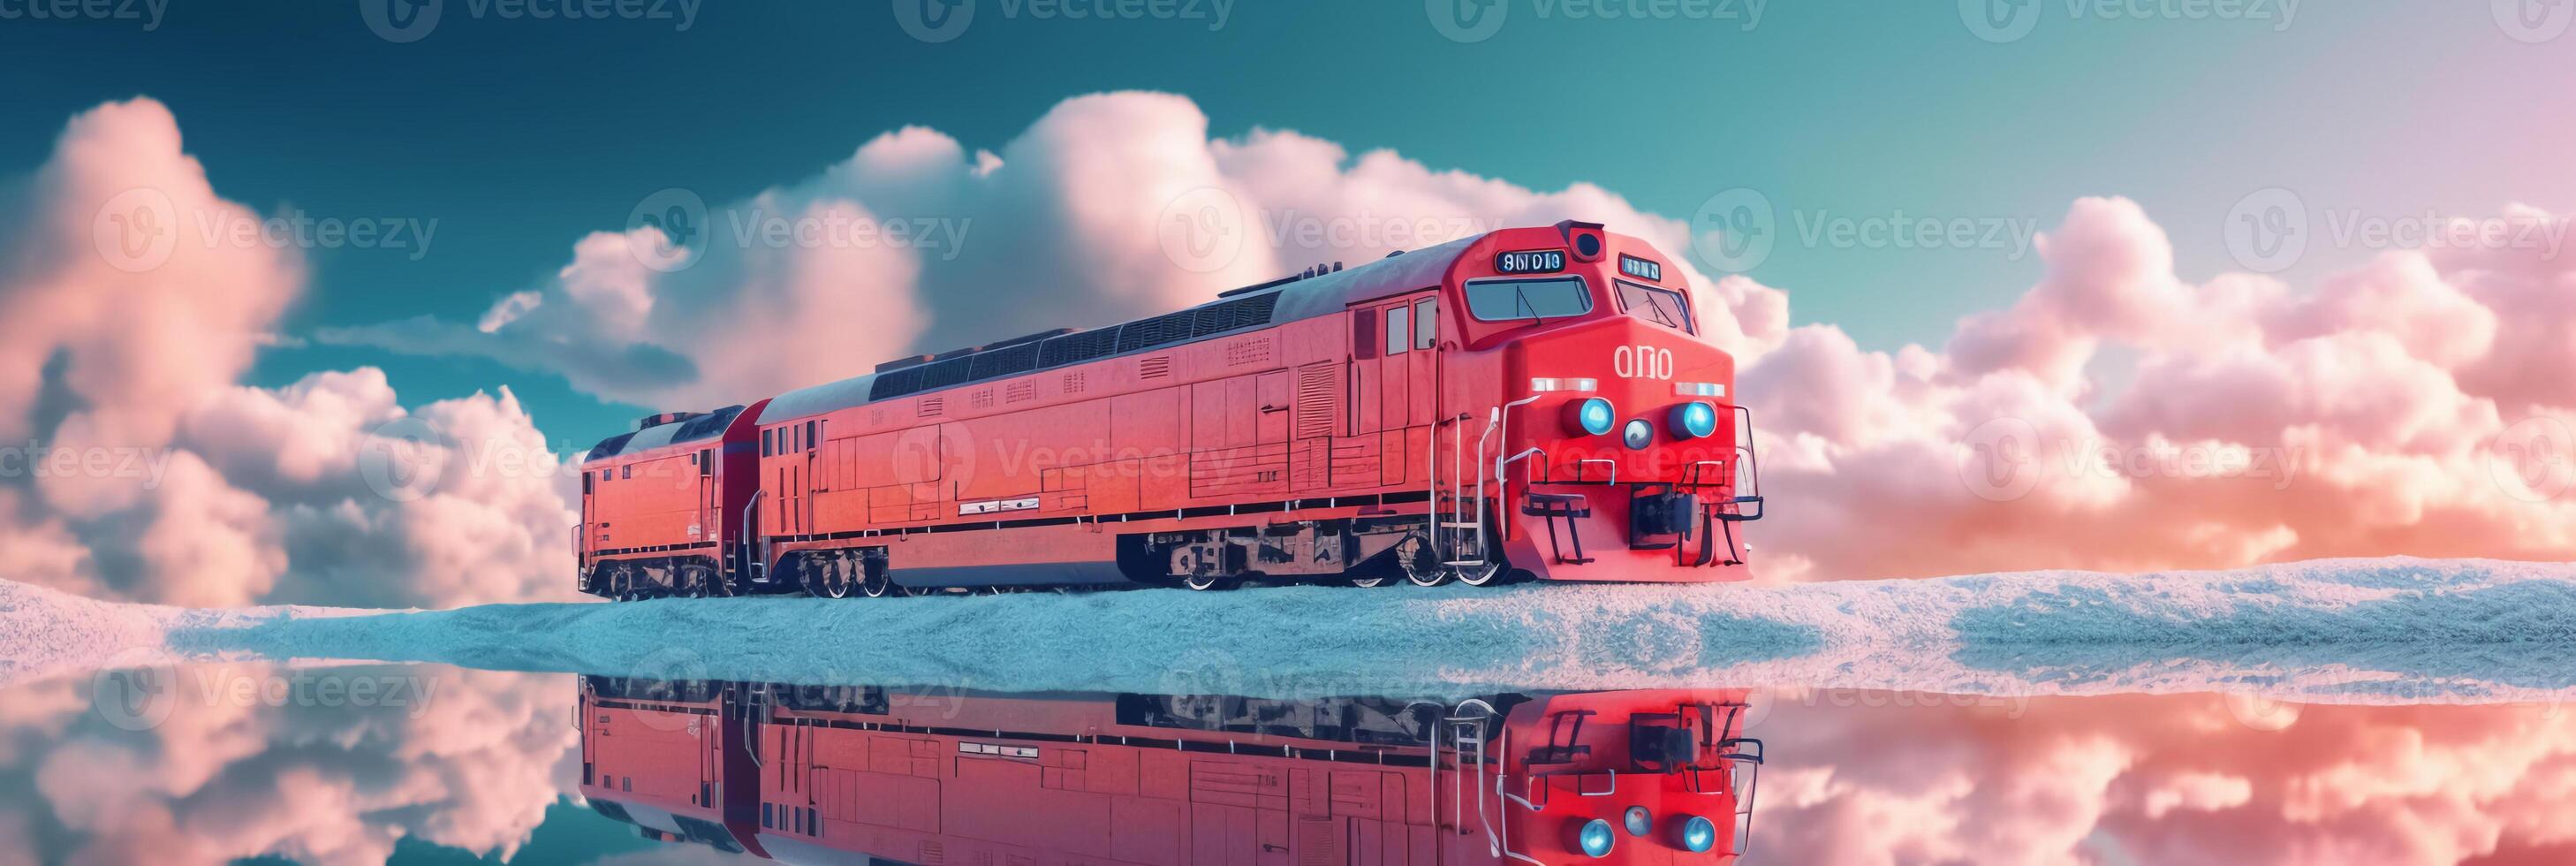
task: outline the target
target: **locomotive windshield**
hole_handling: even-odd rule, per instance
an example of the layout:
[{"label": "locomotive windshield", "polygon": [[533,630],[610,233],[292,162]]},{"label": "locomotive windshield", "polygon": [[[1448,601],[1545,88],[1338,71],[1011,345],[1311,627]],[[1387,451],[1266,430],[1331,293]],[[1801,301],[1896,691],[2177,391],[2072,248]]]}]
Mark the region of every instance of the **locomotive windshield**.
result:
[{"label": "locomotive windshield", "polygon": [[1567,276],[1541,279],[1513,280],[1486,280],[1470,282],[1464,287],[1470,313],[1479,321],[1544,320],[1582,315],[1592,310],[1592,301],[1587,287],[1579,277]]},{"label": "locomotive windshield", "polygon": [[1622,307],[1632,314],[1686,333],[1694,333],[1686,300],[1679,292],[1620,280],[1616,282]]}]

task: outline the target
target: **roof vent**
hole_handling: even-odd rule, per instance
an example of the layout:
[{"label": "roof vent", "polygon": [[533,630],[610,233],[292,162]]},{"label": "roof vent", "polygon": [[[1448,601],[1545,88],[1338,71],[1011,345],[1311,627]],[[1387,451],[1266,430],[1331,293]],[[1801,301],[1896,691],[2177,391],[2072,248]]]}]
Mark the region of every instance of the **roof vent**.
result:
[{"label": "roof vent", "polygon": [[666,411],[639,418],[636,422],[636,427],[638,431],[666,424],[675,423],[697,417],[706,413],[697,411]]}]

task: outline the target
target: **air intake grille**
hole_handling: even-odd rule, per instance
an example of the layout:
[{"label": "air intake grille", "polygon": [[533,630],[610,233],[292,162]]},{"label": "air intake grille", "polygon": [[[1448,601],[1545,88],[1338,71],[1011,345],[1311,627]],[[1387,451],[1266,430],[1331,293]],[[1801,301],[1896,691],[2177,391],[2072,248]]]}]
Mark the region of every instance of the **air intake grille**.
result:
[{"label": "air intake grille", "polygon": [[1184,311],[1126,324],[1120,330],[1119,351],[1124,352],[1162,345],[1187,339],[1191,336],[1193,312]]},{"label": "air intake grille", "polygon": [[1051,367],[1103,357],[1115,353],[1119,328],[1104,328],[1050,339],[1041,344],[1039,367]]},{"label": "air intake grille", "polygon": [[1036,369],[1040,343],[1030,342],[995,350],[990,350],[971,356],[971,379],[978,380],[1027,372]]},{"label": "air intake grille", "polygon": [[870,390],[870,400],[883,400],[918,392],[1090,360],[1124,352],[1160,347],[1271,322],[1280,292],[1271,291],[1107,328],[1055,336],[1032,342],[1027,338],[969,354],[906,367],[895,361],[882,366]]}]

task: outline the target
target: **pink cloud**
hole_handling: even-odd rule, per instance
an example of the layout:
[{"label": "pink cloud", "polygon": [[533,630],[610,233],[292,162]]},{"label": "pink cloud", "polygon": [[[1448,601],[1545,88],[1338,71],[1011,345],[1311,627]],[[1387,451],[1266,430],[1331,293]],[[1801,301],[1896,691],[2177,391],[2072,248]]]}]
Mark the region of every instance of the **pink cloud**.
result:
[{"label": "pink cloud", "polygon": [[[68,832],[67,850],[44,852],[50,862],[222,864],[243,857],[277,855],[315,864],[378,864],[403,837],[506,857],[528,838],[546,810],[575,779],[572,691],[562,678],[510,673],[362,667],[299,672],[265,665],[221,665],[162,671],[167,716],[143,730],[122,730],[77,706],[61,739],[24,764],[28,785]],[[290,678],[389,685],[360,701],[347,689],[336,702],[272,688]],[[0,812],[0,836],[32,849],[30,834],[7,835],[6,821],[26,822],[22,812]],[[280,705],[260,694],[303,695]]]},{"label": "pink cloud", "polygon": [[[1782,504],[1762,530],[1760,573],[1772,580],[1902,577],[2042,567],[2125,569],[2228,566],[2307,557],[2396,554],[2562,558],[2575,551],[2576,409],[2538,376],[2493,373],[2545,367],[2559,350],[2529,334],[2571,332],[2576,309],[2533,286],[2567,285],[2576,267],[2530,260],[2531,250],[2497,250],[2484,257],[2393,251],[2306,294],[2269,279],[2232,273],[2195,285],[2174,274],[2170,241],[2127,199],[2086,199],[2038,244],[2048,273],[2010,307],[1965,318],[1944,350],[1864,351],[1830,325],[1806,326],[1747,366],[1742,387],[1766,436],[1766,482]],[[1872,527],[1867,544],[1849,543],[1856,526]],[[2518,209],[2515,220],[2562,220]]]},{"label": "pink cloud", "polygon": [[[0,202],[0,224],[16,226],[0,277],[0,442],[39,444],[10,463],[32,483],[0,491],[0,535],[13,555],[5,577],[96,596],[211,607],[273,601],[407,605],[565,597],[558,576],[568,555],[569,475],[508,390],[405,410],[379,371],[322,372],[279,390],[235,385],[306,282],[304,266],[291,249],[235,241],[217,228],[259,215],[214,193],[197,161],[183,152],[176,119],[157,102],[139,100],[102,106],[72,119],[20,200]],[[410,486],[370,476],[391,461],[436,472],[430,483]]]},{"label": "pink cloud", "polygon": [[1933,862],[2032,863],[2220,862],[2286,864],[2453,863],[2576,843],[2576,818],[2560,805],[2576,776],[2576,732],[2565,713],[2533,706],[2358,707],[2354,706],[2257,707],[2227,695],[2030,699],[1934,699],[1933,704],[1784,694],[1755,731],[1776,758],[1764,774],[1755,849],[1803,861],[1866,864]]},{"label": "pink cloud", "polygon": [[[572,243],[570,263],[543,286],[505,291],[474,325],[421,319],[321,331],[320,339],[431,354],[475,354],[565,375],[575,387],[609,398],[666,407],[712,407],[865,372],[877,362],[1054,328],[1105,324],[1199,303],[1218,291],[1338,260],[1354,264],[1504,226],[1551,223],[1569,216],[1602,220],[1680,252],[1688,243],[1685,223],[1643,212],[1589,183],[1544,193],[1464,172],[1435,170],[1384,150],[1352,156],[1337,144],[1287,131],[1257,130],[1240,139],[1211,139],[1206,118],[1186,97],[1126,91],[1067,99],[995,151],[973,151],[939,131],[912,127],[881,135],[818,174],[735,203],[712,202],[685,247],[670,247],[655,228],[598,232]],[[1715,339],[1755,349],[1784,334],[1788,309],[1781,293],[1741,278],[1714,283],[1685,265]],[[812,242],[745,231],[772,224],[820,230]],[[829,231],[852,224],[908,228],[909,239]],[[745,345],[794,346],[794,363],[740,349]],[[658,216],[668,196],[640,209]]]}]

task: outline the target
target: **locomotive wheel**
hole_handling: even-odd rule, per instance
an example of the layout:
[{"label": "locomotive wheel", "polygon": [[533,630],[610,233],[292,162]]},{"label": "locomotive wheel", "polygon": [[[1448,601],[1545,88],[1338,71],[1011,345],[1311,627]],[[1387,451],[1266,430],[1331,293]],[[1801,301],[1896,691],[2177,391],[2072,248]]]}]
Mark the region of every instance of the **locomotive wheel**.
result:
[{"label": "locomotive wheel", "polygon": [[[859,593],[869,598],[880,598],[898,594],[900,590],[892,581],[887,568],[880,559],[863,561],[862,570],[863,574],[858,587]],[[908,591],[899,593],[909,595]]]},{"label": "locomotive wheel", "polygon": [[1234,589],[1239,582],[1236,578],[1222,575],[1207,575],[1195,574],[1182,578],[1182,585],[1191,591],[1220,591]]},{"label": "locomotive wheel", "polygon": [[1341,581],[1346,586],[1365,589],[1382,587],[1394,584],[1398,580],[1394,575],[1381,571],[1375,571],[1365,574],[1346,578]]},{"label": "locomotive wheel", "polygon": [[1483,565],[1457,567],[1455,571],[1458,580],[1464,584],[1476,587],[1484,587],[1498,585],[1506,582],[1505,577],[1509,571],[1500,561],[1489,561]]},{"label": "locomotive wheel", "polygon": [[705,598],[712,594],[709,577],[703,570],[693,566],[682,566],[676,572],[674,578],[678,585],[675,594],[689,598]]},{"label": "locomotive wheel", "polygon": [[820,596],[833,599],[843,599],[851,597],[858,588],[858,581],[854,580],[846,573],[846,569],[830,564],[816,565],[817,576],[815,580]]},{"label": "locomotive wheel", "polygon": [[1417,586],[1434,587],[1447,583],[1452,576],[1451,570],[1442,565],[1432,547],[1422,536],[1413,535],[1398,543],[1394,550],[1394,556],[1409,582]]}]

